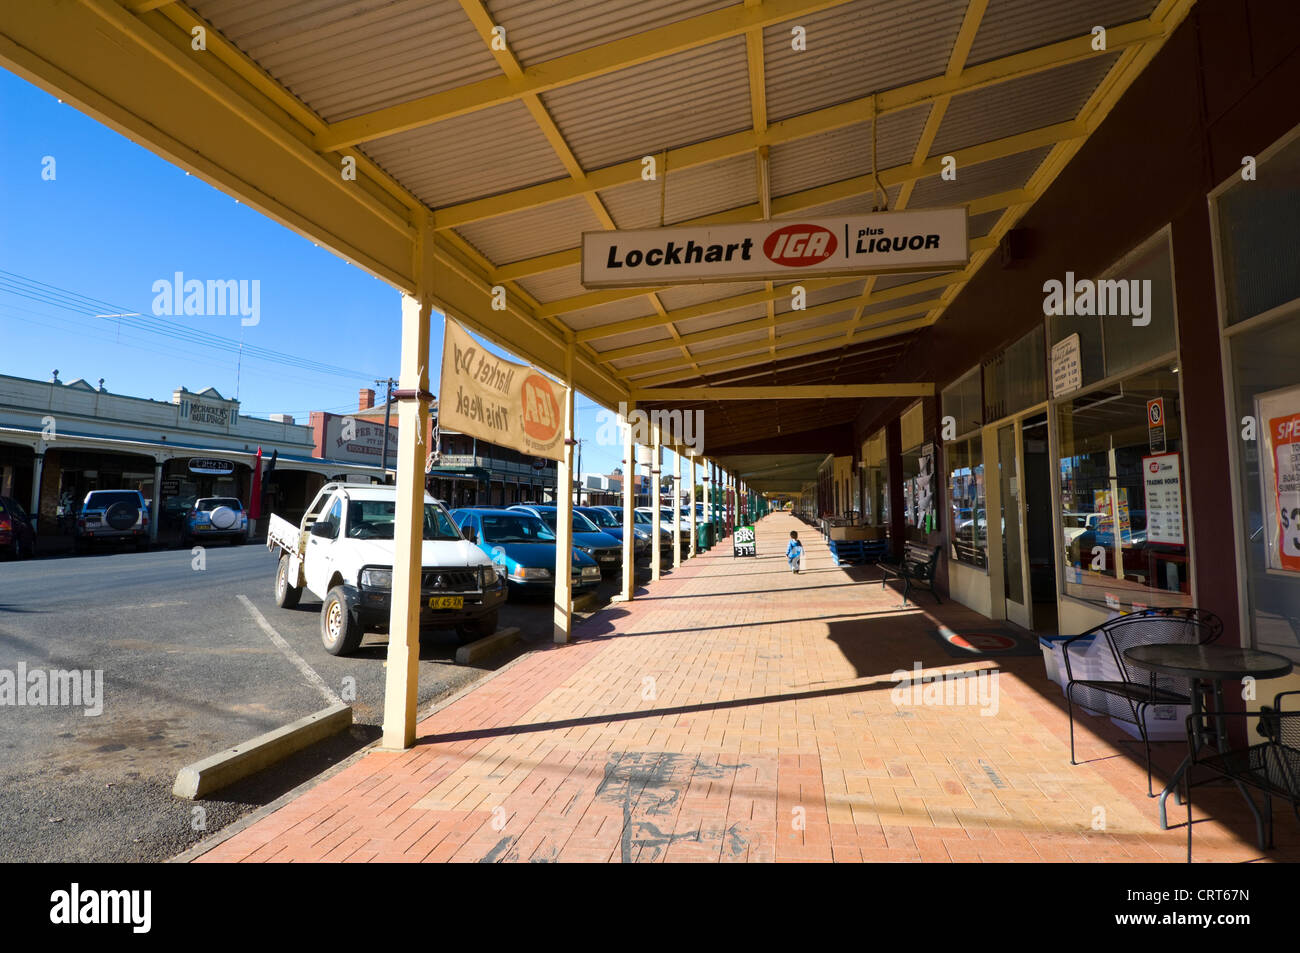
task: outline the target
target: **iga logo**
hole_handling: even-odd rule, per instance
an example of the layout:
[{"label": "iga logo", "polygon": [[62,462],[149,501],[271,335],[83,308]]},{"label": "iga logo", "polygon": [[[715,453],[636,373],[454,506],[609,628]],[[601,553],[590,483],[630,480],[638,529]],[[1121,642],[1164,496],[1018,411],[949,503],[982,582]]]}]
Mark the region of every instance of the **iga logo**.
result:
[{"label": "iga logo", "polygon": [[783,227],[770,234],[764,242],[763,249],[765,255],[774,263],[790,267],[804,267],[819,264],[835,253],[837,246],[836,236],[829,230],[818,225],[798,224]]},{"label": "iga logo", "polygon": [[1149,469],[1152,474],[1157,474],[1160,468],[1158,461],[1152,461],[1149,465]]},{"label": "iga logo", "polygon": [[560,423],[560,410],[548,380],[537,374],[532,374],[523,382],[522,391],[524,428],[527,435],[542,443],[550,443],[558,434]]}]

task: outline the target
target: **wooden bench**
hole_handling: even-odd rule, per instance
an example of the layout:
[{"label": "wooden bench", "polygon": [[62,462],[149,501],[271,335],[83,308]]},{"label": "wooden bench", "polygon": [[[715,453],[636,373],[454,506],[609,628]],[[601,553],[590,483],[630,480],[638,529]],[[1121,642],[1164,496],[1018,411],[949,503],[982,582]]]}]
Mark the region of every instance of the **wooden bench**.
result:
[{"label": "wooden bench", "polygon": [[934,588],[934,577],[941,545],[932,549],[920,544],[909,542],[905,545],[904,555],[900,561],[879,561],[878,565],[882,572],[882,589],[890,578],[900,578],[904,581],[903,602],[905,606],[913,583],[925,584],[938,603],[942,602]]}]

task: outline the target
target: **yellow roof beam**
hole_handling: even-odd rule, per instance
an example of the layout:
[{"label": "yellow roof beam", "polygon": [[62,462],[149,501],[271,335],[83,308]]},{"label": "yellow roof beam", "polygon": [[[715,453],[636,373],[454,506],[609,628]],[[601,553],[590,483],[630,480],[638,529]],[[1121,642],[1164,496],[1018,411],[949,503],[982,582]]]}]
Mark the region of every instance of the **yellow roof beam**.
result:
[{"label": "yellow roof beam", "polygon": [[635,389],[633,394],[636,401],[708,401],[786,399],[850,399],[933,396],[936,388],[932,381],[911,383],[888,383],[864,385],[764,386],[726,386]]},{"label": "yellow roof beam", "polygon": [[[752,292],[678,309],[668,313],[667,321],[679,322],[752,305],[761,304],[789,295],[796,284],[775,285],[771,293],[765,290]],[[958,272],[924,279],[876,292],[870,303],[877,303],[945,287],[962,279]],[[589,341],[624,333],[658,327],[662,324],[662,320],[653,315],[582,330],[577,333],[579,341]],[[839,277],[799,283],[808,291],[834,287],[846,287],[857,283],[859,279]]]},{"label": "yellow roof beam", "polygon": [[[1081,139],[1087,135],[1087,127],[1082,121],[1071,120],[950,152],[959,169],[1074,139]],[[867,174],[789,194],[772,201],[772,215],[777,216],[796,212],[869,193],[875,190],[875,177]],[[943,168],[943,155],[881,169],[878,174],[882,186],[886,188],[939,174]],[[581,264],[581,247],[504,265],[505,273],[518,277]],[[677,223],[674,226],[741,223],[761,219],[761,205],[753,204]],[[971,215],[1001,207],[998,202],[1017,199],[1020,189],[964,202]],[[645,291],[624,289],[622,298],[637,297]],[[595,303],[620,299],[606,298]]]},{"label": "yellow roof beam", "polygon": [[[748,346],[762,349],[753,355],[710,364],[702,355],[700,362],[706,374],[711,374],[768,364],[793,358],[843,348],[847,342],[842,338],[837,337],[794,347],[781,347],[779,342],[776,357],[768,355],[764,341]],[[934,311],[924,316],[911,320],[859,329],[848,343],[852,344],[896,336],[929,327],[938,318]],[[683,379],[691,374],[688,370],[679,370],[647,378],[636,378],[629,381],[631,387],[648,387]],[[824,332],[825,329],[811,329]]]},{"label": "yellow roof beam", "polygon": [[770,0],[758,7],[731,7],[693,17],[540,63],[515,76],[496,77],[378,110],[332,124],[316,141],[321,151],[330,151],[426,125],[599,76],[703,46],[771,24],[814,13],[842,4],[847,0]]},{"label": "yellow roof beam", "polygon": [[[831,340],[832,336],[847,328],[851,322],[846,320],[835,324],[790,331],[776,338],[777,349],[804,341],[814,341],[825,337],[828,350],[845,342]],[[770,346],[770,342],[748,341],[695,353],[694,358],[702,366],[729,357],[743,355]],[[643,376],[649,373],[664,371],[686,371],[682,361],[676,358],[636,365],[625,370],[629,376]],[[919,314],[926,314],[933,310],[938,303],[937,299],[881,312],[871,317],[893,319]],[[870,327],[884,326],[878,322]],[[762,329],[757,327],[749,330]]]},{"label": "yellow roof beam", "polygon": [[[921,310],[929,312],[924,318],[892,325],[878,323],[856,330],[853,320],[787,334],[777,342],[798,340],[846,331],[846,337],[828,337],[809,345],[798,353],[812,353],[819,350],[836,350],[854,342],[873,339],[862,337],[862,333],[883,329],[892,334],[927,326],[935,321],[962,285],[975,273],[1000,239],[989,235],[971,242],[972,262],[962,271],[914,283],[915,288],[909,285],[898,286],[875,294],[899,297],[897,292],[914,293],[921,289],[922,284],[946,289],[939,299],[880,312],[872,318],[900,316]],[[710,358],[727,353],[738,353],[763,347],[762,342],[749,342],[710,352],[694,355],[701,365],[707,365]],[[677,362],[665,361],[626,368],[623,379],[630,380],[650,370],[673,367]],[[678,370],[664,378],[655,380],[675,380],[685,376],[685,371]],[[779,350],[772,359],[781,360],[784,354]],[[795,318],[788,323],[798,323]]]},{"label": "yellow roof beam", "polygon": [[[692,348],[705,343],[759,330],[769,330],[772,326],[766,316],[725,326],[682,335],[676,340],[662,340],[597,352],[597,359],[602,363],[661,352],[683,344]],[[846,299],[827,303],[802,310],[785,312],[775,318],[776,329],[814,319],[852,310],[856,304],[854,300]],[[878,317],[894,317],[928,310],[938,303],[938,297],[934,300],[881,312]],[[702,360],[710,355],[706,352],[695,355]],[[828,331],[827,327],[812,329],[824,334]],[[750,343],[741,346],[754,346]]]},{"label": "yellow roof beam", "polygon": [[[883,115],[965,92],[1110,53],[1165,36],[1166,27],[1143,20],[1108,30],[1106,52],[1092,50],[1090,34],[994,60],[965,70],[955,77],[941,76],[876,94],[874,109]],[[754,151],[761,145],[778,145],[862,122],[872,114],[873,98],[868,96],[773,123],[763,132],[748,130],[667,151],[669,167],[677,171]],[[439,230],[571,198],[588,188],[601,190],[640,181],[642,167],[640,157],[588,172],[584,187],[566,179],[529,186],[488,197],[451,205],[436,210],[435,225]]]},{"label": "yellow roof beam", "polygon": [[[581,247],[576,247],[499,266],[497,270],[503,280],[512,280],[567,267],[578,267],[581,263]],[[762,210],[759,204],[752,204],[676,223],[673,226],[705,224],[732,224],[762,219]],[[963,202],[971,216],[1023,203],[1029,199],[1025,189],[1015,189]],[[782,213],[794,212],[826,202],[824,186],[790,194],[774,201],[773,208]],[[866,185],[870,177],[857,177],[837,183],[844,194],[838,197],[851,197],[871,191]],[[620,297],[611,297],[600,303],[637,297],[646,294],[644,290],[612,289],[620,293]],[[904,186],[912,184],[915,180],[909,180]],[[895,208],[902,208],[901,201]]]},{"label": "yellow roof beam", "polygon": [[[537,93],[531,92],[522,97],[522,102],[568,173],[571,180],[580,183],[585,181],[585,173],[575,155]],[[506,75],[516,79],[523,76],[524,69],[507,45],[505,49],[492,49],[494,23],[489,13],[479,0],[459,0],[462,8]],[[595,216],[605,229],[612,230],[617,226],[604,203],[595,191],[586,191],[585,197]],[[648,296],[657,313],[662,316],[666,311],[657,296],[652,293]],[[527,293],[512,281],[504,281],[508,290],[523,295]],[[579,344],[580,349],[590,356],[595,355],[590,346]],[[689,361],[689,352],[682,346],[681,355]],[[669,330],[673,337],[678,337],[677,330],[670,325]],[[563,334],[572,335],[572,330],[562,325]]]},{"label": "yellow roof beam", "polygon": [[[945,75],[949,78],[956,78],[961,74],[988,5],[988,0],[970,0],[950,56]],[[934,99],[913,155],[913,164],[922,163],[928,158],[952,98],[949,93]],[[873,275],[865,283],[858,308],[845,335],[850,336],[858,324],[871,297],[876,280]],[[896,210],[906,209],[910,201],[917,179],[912,179],[903,184],[895,205]]]}]

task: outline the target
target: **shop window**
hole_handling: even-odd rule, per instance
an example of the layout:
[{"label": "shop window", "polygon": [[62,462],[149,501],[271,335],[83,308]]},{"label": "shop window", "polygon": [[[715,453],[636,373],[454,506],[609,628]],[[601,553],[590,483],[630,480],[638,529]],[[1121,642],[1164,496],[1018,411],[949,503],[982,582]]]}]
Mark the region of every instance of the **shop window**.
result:
[{"label": "shop window", "polygon": [[[1057,408],[1062,506],[1062,548],[1064,559],[1065,594],[1113,609],[1192,604],[1187,541],[1186,476],[1176,367],[1162,366],[1061,403]],[[1150,426],[1154,408],[1159,409],[1160,429]]]},{"label": "shop window", "polygon": [[1008,347],[996,357],[983,365],[984,420],[994,421],[1046,400],[1046,373],[1043,329],[1040,325]]},{"label": "shop window", "polygon": [[870,526],[883,527],[888,531],[889,519],[888,466],[885,433],[881,430],[863,444],[864,476],[865,494],[863,505],[862,524]]},{"label": "shop window", "polygon": [[1293,136],[1286,145],[1271,155],[1259,158],[1254,181],[1242,181],[1239,176],[1215,200],[1225,324],[1230,326],[1300,299],[1300,246],[1294,238],[1300,231],[1300,136]]},{"label": "shop window", "polygon": [[1238,491],[1237,527],[1245,589],[1241,595],[1246,615],[1246,629],[1253,645],[1300,661],[1300,372],[1294,356],[1300,352],[1300,248],[1292,239],[1300,225],[1300,133],[1298,129],[1286,144],[1259,157],[1255,182],[1235,178],[1211,199],[1218,242],[1218,278],[1223,306],[1224,339],[1232,410],[1229,422]]},{"label": "shop window", "polygon": [[907,539],[924,543],[927,536],[937,530],[936,494],[940,489],[936,473],[935,444],[925,442],[924,404],[919,402],[902,415],[900,426],[903,446],[902,459],[903,500],[904,506],[903,520],[906,527]]},{"label": "shop window", "polygon": [[[1143,365],[1176,349],[1176,322],[1171,253],[1168,232],[1162,231],[1137,247],[1099,277],[1099,282],[1115,282],[1104,290],[1096,284],[1094,302],[1104,299],[1106,314],[1074,315],[1054,315],[1048,318],[1048,339],[1053,350],[1076,334],[1080,375],[1079,387],[1085,387]],[[1082,287],[1081,275],[1072,278],[1077,289]],[[1067,343],[1061,359],[1066,358],[1070,349]],[[1094,303],[1091,310],[1100,310],[1100,304]],[[1055,397],[1068,396],[1058,392]]]},{"label": "shop window", "polygon": [[980,367],[976,367],[942,391],[942,416],[946,419],[951,418],[953,429],[951,433],[965,433],[983,425],[983,393]]},{"label": "shop window", "polygon": [[986,498],[983,455],[983,444],[981,435],[977,432],[967,437],[945,444],[944,455],[947,460],[951,555],[957,560],[980,569],[987,569],[987,529]]},{"label": "shop window", "polygon": [[1101,318],[1107,376],[1113,376],[1143,365],[1176,348],[1175,313],[1171,252],[1167,233],[1162,232],[1145,243],[1105,274],[1102,279],[1128,282],[1130,289],[1136,281],[1146,314],[1135,319],[1141,323],[1134,324],[1134,318],[1114,317]]}]

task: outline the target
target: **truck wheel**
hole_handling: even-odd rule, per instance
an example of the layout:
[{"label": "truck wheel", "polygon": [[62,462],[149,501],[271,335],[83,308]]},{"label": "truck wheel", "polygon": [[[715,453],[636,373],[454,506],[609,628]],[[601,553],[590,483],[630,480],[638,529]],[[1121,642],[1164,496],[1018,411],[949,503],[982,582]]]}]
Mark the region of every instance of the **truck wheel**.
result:
[{"label": "truck wheel", "polygon": [[494,610],[472,622],[456,627],[459,640],[463,645],[494,633],[498,626],[498,620],[499,614],[498,610]]},{"label": "truck wheel", "polygon": [[359,646],[363,635],[362,629],[349,610],[342,587],[334,587],[328,592],[321,610],[320,623],[322,642],[327,652],[336,656],[350,654]]},{"label": "truck wheel", "polygon": [[292,609],[296,607],[299,601],[302,591],[300,587],[291,586],[288,579],[289,563],[289,557],[286,553],[280,557],[277,569],[275,587],[275,600],[278,607],[286,609]]}]

